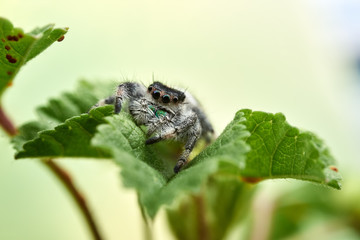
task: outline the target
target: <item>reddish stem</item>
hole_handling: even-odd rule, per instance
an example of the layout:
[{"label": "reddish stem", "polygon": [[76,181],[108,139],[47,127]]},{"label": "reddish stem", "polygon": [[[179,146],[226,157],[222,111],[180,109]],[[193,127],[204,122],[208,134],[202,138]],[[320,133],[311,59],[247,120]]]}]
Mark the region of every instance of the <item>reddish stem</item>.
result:
[{"label": "reddish stem", "polygon": [[80,209],[92,233],[93,237],[95,240],[99,240],[103,239],[101,236],[97,226],[93,217],[87,205],[86,199],[84,197],[78,190],[75,186],[74,182],[73,182],[71,177],[68,172],[61,167],[52,160],[50,159],[45,161],[44,162],[44,163],[57,177],[65,187],[71,195]]},{"label": "reddish stem", "polygon": [[208,226],[205,214],[205,205],[203,197],[199,195],[200,196],[193,196],[193,199],[195,203],[197,211],[197,215],[198,231],[198,239],[203,240],[205,240],[210,239]]},{"label": "reddish stem", "polygon": [[6,115],[1,106],[0,107],[0,124],[3,129],[4,129],[7,134],[11,136],[15,136],[17,134],[17,130],[10,120]]}]

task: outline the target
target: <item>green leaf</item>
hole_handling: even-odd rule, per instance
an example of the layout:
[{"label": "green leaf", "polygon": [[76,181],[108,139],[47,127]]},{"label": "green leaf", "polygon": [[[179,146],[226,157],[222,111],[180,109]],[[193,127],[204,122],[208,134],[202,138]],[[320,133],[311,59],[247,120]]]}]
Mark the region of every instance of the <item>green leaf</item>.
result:
[{"label": "green leaf", "polygon": [[322,141],[312,133],[300,130],[291,126],[287,123],[284,115],[280,113],[275,114],[253,111],[246,109],[238,112],[237,115],[246,117],[244,124],[251,135],[246,139],[246,143],[250,145],[251,150],[247,155],[245,164],[241,168],[241,175],[245,178],[263,180],[261,179],[290,178],[312,181],[318,183],[324,184],[337,189],[341,188],[340,182],[341,176],[333,167],[336,163],[334,159],[330,154],[329,151]]},{"label": "green leaf", "polygon": [[23,145],[27,142],[37,137],[38,132],[48,129],[48,125],[42,122],[33,121],[25,124],[21,126],[18,130],[19,134],[12,138],[12,142],[13,146],[17,152],[23,151]]},{"label": "green leaf", "polygon": [[67,28],[58,28],[54,29],[54,25],[52,24],[34,30],[29,33],[24,33],[22,29],[18,28],[14,28],[11,22],[3,18],[0,18],[0,96],[6,88],[11,85],[12,82],[17,73],[24,64],[35,57],[56,41],[66,34],[68,30]]},{"label": "green leaf", "polygon": [[104,117],[113,113],[113,107],[106,107],[104,108],[94,109],[89,112],[89,114],[82,114],[79,116],[73,117],[65,121],[65,123],[59,125],[53,130],[48,130],[40,131],[35,139],[27,142],[23,145],[23,150],[19,151],[15,156],[16,159],[23,158],[33,158],[74,157],[81,157],[104,158],[110,155],[101,149],[91,146],[90,142],[96,131],[96,127],[100,124],[105,122]]},{"label": "green leaf", "polygon": [[[36,121],[32,121],[23,125],[18,129],[19,133],[12,140],[14,147],[17,151],[16,158],[36,157],[36,151],[39,152],[44,150],[39,145],[37,150],[36,148],[37,144],[41,143],[40,138],[37,133],[38,133],[44,130],[49,130],[63,123],[68,119],[75,116],[78,116],[89,111],[89,110],[98,100],[106,97],[112,94],[112,90],[114,89],[114,84],[108,81],[104,83],[98,82],[93,83],[84,81],[80,81],[75,91],[62,94],[59,98],[50,99],[48,105],[40,106],[37,110],[40,120]],[[87,115],[86,114],[80,118],[76,118],[71,120],[68,124],[75,124],[76,120],[85,123]],[[56,153],[46,149],[47,153],[49,157],[52,156],[56,157]],[[28,150],[23,150],[23,145],[27,142],[33,140],[35,141],[27,143]],[[67,131],[68,135],[63,135],[63,137],[71,137],[73,133],[71,131]],[[102,114],[107,115],[111,113],[111,108],[109,108]],[[103,123],[103,120],[99,120],[93,127],[96,127],[98,123]],[[57,128],[55,132],[63,131],[63,128]],[[37,157],[47,157],[43,154]],[[73,131],[78,130],[78,128],[72,128]],[[29,149],[33,149],[30,154]],[[91,118],[93,125],[95,123]],[[42,133],[43,134],[47,134],[50,132]],[[90,131],[94,132],[94,128]],[[87,141],[87,145],[91,142]],[[88,123],[91,123],[88,118]],[[38,138],[38,141],[33,139]],[[65,148],[65,153],[68,152]]]},{"label": "green leaf", "polygon": [[[22,150],[16,154],[16,158],[35,157],[112,157],[122,170],[121,174],[124,185],[135,189],[138,193],[140,203],[147,214],[153,218],[158,210],[162,205],[171,205],[179,196],[199,192],[209,177],[215,173],[229,176],[240,177],[247,182],[256,182],[260,180],[276,178],[292,178],[311,181],[327,185],[336,188],[340,188],[340,175],[332,169],[335,162],[322,142],[314,134],[307,132],[302,132],[288,124],[282,114],[273,114],[248,110],[241,110],[236,114],[234,119],[216,140],[196,157],[178,174],[174,175],[172,170],[178,157],[172,153],[179,151],[179,145],[173,145],[168,142],[145,146],[146,137],[145,130],[136,125],[130,115],[123,110],[119,115],[111,116],[112,107],[104,107],[93,110],[89,115],[85,114],[75,117],[95,103],[100,95],[107,96],[101,89],[113,89],[103,84],[90,84],[82,81],[76,93],[63,94],[60,99],[52,99],[47,106],[39,108],[39,112],[43,119],[47,119],[44,125],[60,124],[53,130],[40,132],[36,138],[25,143]],[[16,148],[21,149],[21,145],[41,127],[30,124],[17,141]]]}]

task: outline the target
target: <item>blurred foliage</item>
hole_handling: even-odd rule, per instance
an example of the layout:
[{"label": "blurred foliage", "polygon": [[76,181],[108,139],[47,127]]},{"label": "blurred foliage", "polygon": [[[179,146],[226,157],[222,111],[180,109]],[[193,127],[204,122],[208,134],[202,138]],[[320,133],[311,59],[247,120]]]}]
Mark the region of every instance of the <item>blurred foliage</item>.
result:
[{"label": "blurred foliage", "polygon": [[271,239],[283,239],[287,238],[296,239],[308,239],[309,237],[319,239],[360,239],[360,204],[359,206],[360,193],[359,188],[357,191],[351,190],[352,194],[341,197],[333,190],[325,188],[321,188],[317,185],[301,184],[300,187],[297,187],[292,190],[284,192],[276,197],[274,204],[271,234],[270,232]]},{"label": "blurred foliage", "polygon": [[6,88],[11,85],[14,78],[22,66],[35,57],[57,40],[61,41],[67,32],[68,28],[58,28],[54,29],[54,25],[52,23],[41,28],[37,28],[28,33],[24,33],[22,29],[18,28],[14,28],[11,22],[5,19],[0,17],[0,96]]},{"label": "blurred foliage", "polygon": [[220,239],[225,239],[232,232],[233,228],[241,224],[249,211],[254,190],[255,187],[242,181],[239,177],[220,174],[216,174],[209,178],[198,194],[186,196],[176,205],[171,208],[167,208],[167,216],[172,230],[177,239],[186,239],[190,240],[205,239],[213,240]]}]

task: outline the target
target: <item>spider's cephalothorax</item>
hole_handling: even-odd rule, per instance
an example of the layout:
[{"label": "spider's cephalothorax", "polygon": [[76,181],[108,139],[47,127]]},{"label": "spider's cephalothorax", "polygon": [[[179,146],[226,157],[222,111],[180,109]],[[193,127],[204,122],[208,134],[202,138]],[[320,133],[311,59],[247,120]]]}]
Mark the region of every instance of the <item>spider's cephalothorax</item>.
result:
[{"label": "spider's cephalothorax", "polygon": [[185,148],[177,162],[173,172],[178,173],[185,164],[198,139],[203,136],[209,142],[214,132],[212,126],[196,100],[191,94],[169,87],[159,82],[154,82],[147,87],[141,84],[133,82],[125,82],[118,86],[114,96],[108,98],[100,101],[93,107],[101,106],[107,104],[114,104],[114,111],[117,115],[121,110],[124,102],[128,102],[128,109],[138,125],[144,125],[148,127],[148,138],[144,144],[151,144],[168,139],[173,139],[185,142]]}]

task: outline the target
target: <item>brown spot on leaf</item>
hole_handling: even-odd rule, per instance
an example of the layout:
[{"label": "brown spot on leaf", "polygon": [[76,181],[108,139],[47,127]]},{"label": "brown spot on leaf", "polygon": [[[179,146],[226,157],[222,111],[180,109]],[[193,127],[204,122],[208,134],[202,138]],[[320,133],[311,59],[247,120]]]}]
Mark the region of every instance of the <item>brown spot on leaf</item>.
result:
[{"label": "brown spot on leaf", "polygon": [[7,60],[11,63],[16,63],[17,61],[17,59],[16,59],[9,54],[6,55]]},{"label": "brown spot on leaf", "polygon": [[338,168],[334,166],[330,166],[329,168],[334,171],[337,172],[338,172]]},{"label": "brown spot on leaf", "polygon": [[[12,72],[10,71],[7,72],[8,75],[12,75]],[[9,82],[9,84],[10,84],[10,83]],[[12,86],[12,83],[11,84]]]},{"label": "brown spot on leaf", "polygon": [[11,48],[11,47],[7,45],[6,44],[5,49],[9,51]]},{"label": "brown spot on leaf", "polygon": [[2,42],[5,42],[5,39],[1,39]]},{"label": "brown spot on leaf", "polygon": [[60,37],[57,41],[60,42],[64,40],[65,36],[64,35]]},{"label": "brown spot on leaf", "polygon": [[242,181],[249,183],[257,183],[263,180],[262,178],[256,177],[241,177]]},{"label": "brown spot on leaf", "polygon": [[13,84],[13,82],[9,82],[7,85],[7,87],[11,87]]},{"label": "brown spot on leaf", "polygon": [[18,37],[21,38],[25,37],[24,36],[22,33],[18,33]]},{"label": "brown spot on leaf", "polygon": [[7,35],[7,39],[10,41],[18,41],[19,40],[17,36],[13,36],[9,35],[8,37]]}]

